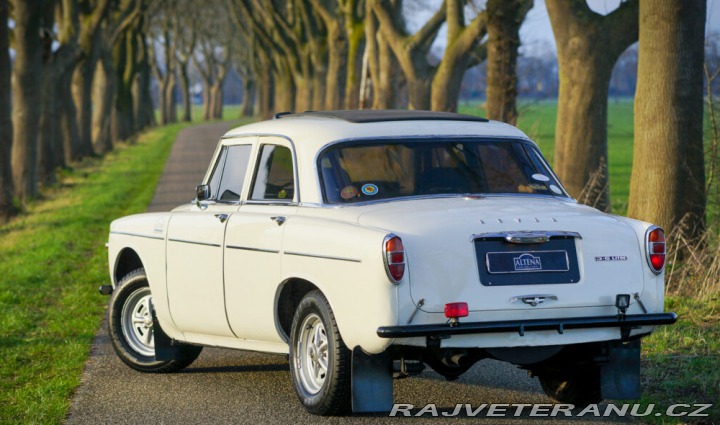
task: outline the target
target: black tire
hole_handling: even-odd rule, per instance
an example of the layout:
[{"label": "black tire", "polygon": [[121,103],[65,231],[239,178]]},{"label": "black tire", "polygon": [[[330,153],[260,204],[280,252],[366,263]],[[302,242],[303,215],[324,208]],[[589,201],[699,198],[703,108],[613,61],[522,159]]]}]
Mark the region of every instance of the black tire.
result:
[{"label": "black tire", "polygon": [[[312,414],[327,416],[347,414],[351,411],[351,353],[344,344],[336,323],[333,313],[325,296],[320,291],[311,291],[302,299],[293,317],[290,339],[290,367],[291,377],[298,397],[303,406]],[[315,356],[311,355],[313,348],[321,347],[324,338],[325,348],[315,350]],[[322,368],[323,360],[326,367]]]},{"label": "black tire", "polygon": [[[168,373],[180,370],[188,366],[198,357],[202,350],[201,346],[183,345],[179,348],[178,358],[173,360],[156,360],[154,353],[154,343],[151,310],[151,294],[145,270],[141,268],[129,273],[123,277],[114,291],[110,300],[109,313],[109,332],[112,345],[117,355],[125,364],[138,371],[150,373]],[[145,324],[131,324],[133,318],[146,320]]]},{"label": "black tire", "polygon": [[602,401],[601,393],[600,374],[600,367],[588,367],[584,368],[572,369],[568,371],[560,371],[554,374],[543,374],[539,376],[540,383],[545,393],[556,403],[571,404],[581,408],[591,404],[596,404]]}]

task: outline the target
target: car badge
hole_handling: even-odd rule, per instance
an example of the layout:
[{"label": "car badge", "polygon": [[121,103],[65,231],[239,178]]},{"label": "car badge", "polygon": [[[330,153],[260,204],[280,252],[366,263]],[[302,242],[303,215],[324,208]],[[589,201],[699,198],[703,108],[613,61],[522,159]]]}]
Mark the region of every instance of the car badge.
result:
[{"label": "car badge", "polygon": [[532,255],[533,254],[526,253],[519,256],[513,258],[514,267],[515,271],[542,270],[542,266],[541,259]]}]

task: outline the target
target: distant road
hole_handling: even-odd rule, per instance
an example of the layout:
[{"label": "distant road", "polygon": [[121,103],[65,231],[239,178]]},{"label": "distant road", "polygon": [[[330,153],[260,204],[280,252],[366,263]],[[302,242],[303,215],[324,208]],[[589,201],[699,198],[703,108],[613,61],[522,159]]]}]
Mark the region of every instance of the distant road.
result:
[{"label": "distant road", "polygon": [[[387,418],[383,415],[368,415],[343,418],[323,418],[310,415],[301,407],[294,392],[285,356],[206,348],[196,362],[179,373],[161,375],[140,373],[131,369],[119,360],[112,349],[104,320],[95,339],[79,387],[73,397],[66,424],[242,424],[337,424],[373,424],[379,422],[429,423],[436,424],[450,422],[476,423],[479,418]],[[440,411],[451,412],[456,404],[468,403],[476,408],[485,403],[521,404],[549,403],[537,380],[528,378],[526,372],[504,363],[485,359],[456,381],[448,382],[434,372],[426,371],[417,377],[395,381],[395,402],[413,404],[417,409],[434,402]],[[193,198],[195,187],[202,179],[219,138],[231,125],[215,122],[186,129],[179,133],[148,211],[166,211]],[[487,418],[486,423],[519,424],[533,423],[546,424],[549,419],[529,417],[530,410],[525,407],[522,417]],[[561,422],[603,424],[629,421],[622,418],[587,418],[568,420],[558,416]],[[508,412],[515,412],[515,408],[508,408]]]}]

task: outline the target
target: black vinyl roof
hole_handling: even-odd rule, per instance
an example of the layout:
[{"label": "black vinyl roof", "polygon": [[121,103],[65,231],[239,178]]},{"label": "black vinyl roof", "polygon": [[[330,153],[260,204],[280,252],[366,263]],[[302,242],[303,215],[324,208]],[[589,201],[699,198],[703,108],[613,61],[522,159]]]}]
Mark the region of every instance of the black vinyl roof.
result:
[{"label": "black vinyl roof", "polygon": [[275,114],[274,118],[277,119],[293,117],[317,117],[343,120],[348,122],[357,123],[368,123],[394,121],[440,120],[445,121],[461,121],[488,122],[486,118],[456,113],[420,110],[332,110],[328,111],[307,111],[303,113],[294,113],[286,112]]}]

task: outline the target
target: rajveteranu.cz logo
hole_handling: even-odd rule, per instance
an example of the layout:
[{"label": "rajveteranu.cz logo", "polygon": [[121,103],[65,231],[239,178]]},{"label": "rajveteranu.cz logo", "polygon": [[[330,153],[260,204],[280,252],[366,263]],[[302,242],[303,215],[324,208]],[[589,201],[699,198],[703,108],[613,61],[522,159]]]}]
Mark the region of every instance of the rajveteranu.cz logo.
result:
[{"label": "rajveteranu.cz logo", "polygon": [[514,266],[515,271],[537,270],[542,270],[541,259],[532,255],[528,253],[526,253],[519,256],[513,258]]}]

